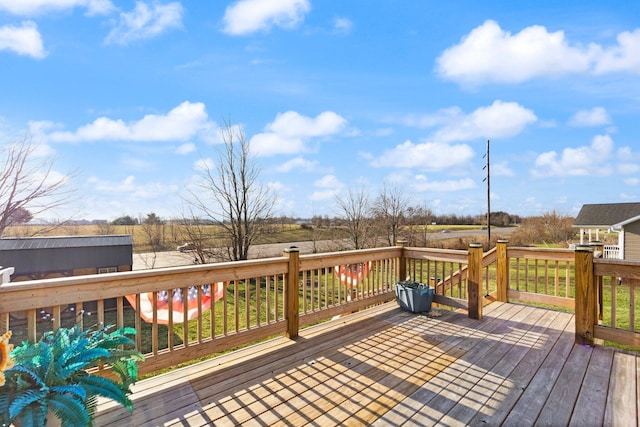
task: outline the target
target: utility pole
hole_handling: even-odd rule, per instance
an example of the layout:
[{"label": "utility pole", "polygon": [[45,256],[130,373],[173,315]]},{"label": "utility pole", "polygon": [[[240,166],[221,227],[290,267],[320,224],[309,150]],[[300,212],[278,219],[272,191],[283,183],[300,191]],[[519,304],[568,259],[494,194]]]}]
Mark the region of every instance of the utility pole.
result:
[{"label": "utility pole", "polygon": [[483,158],[486,158],[486,163],[482,170],[486,170],[486,176],[482,181],[487,183],[487,241],[489,246],[490,244],[491,235],[490,212],[491,212],[490,205],[490,140],[487,140],[486,147],[486,152]]}]

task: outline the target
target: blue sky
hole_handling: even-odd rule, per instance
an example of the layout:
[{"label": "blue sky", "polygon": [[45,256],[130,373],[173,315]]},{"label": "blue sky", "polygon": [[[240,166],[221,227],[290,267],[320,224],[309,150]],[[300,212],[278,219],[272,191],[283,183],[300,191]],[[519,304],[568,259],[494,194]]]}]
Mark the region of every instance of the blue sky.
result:
[{"label": "blue sky", "polygon": [[261,168],[263,181],[279,195],[275,213],[305,217],[337,214],[335,196],[351,189],[366,188],[374,198],[384,185],[401,186],[417,206],[429,207],[437,214],[481,214],[486,211],[485,158],[486,140],[491,140],[491,209],[527,216],[552,211],[575,216],[584,203],[637,202],[640,195],[640,2],[564,1],[513,2],[366,0],[117,1],[113,0],[0,0],[0,133],[5,144],[28,135],[38,147],[37,154],[55,160],[55,173],[77,172],[70,183],[80,197],[74,205],[48,215],[110,220],[122,215],[143,216],[152,211],[164,218],[181,216],[188,191],[198,180],[202,163],[210,164],[220,146],[219,128],[226,122],[241,126]]}]

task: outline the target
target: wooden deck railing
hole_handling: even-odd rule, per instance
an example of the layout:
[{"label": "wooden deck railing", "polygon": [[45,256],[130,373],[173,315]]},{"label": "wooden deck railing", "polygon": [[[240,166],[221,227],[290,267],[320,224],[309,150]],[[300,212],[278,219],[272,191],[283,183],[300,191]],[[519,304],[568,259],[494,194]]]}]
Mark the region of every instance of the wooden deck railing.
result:
[{"label": "wooden deck railing", "polygon": [[282,257],[227,263],[223,263],[10,283],[0,286],[0,330],[13,330],[14,341],[35,340],[45,331],[76,324],[84,328],[100,324],[134,327],[137,331],[138,346],[147,358],[139,370],[144,373],[166,368],[280,334],[295,338],[300,327],[395,299],[393,284],[398,281],[399,263],[402,247],[384,248],[300,256],[296,248],[288,248]]},{"label": "wooden deck railing", "polygon": [[575,255],[573,250],[567,249],[539,248],[523,247],[506,248],[506,254],[508,261],[508,281],[507,296],[508,300],[516,300],[527,303],[545,304],[573,309],[575,305],[573,292],[574,286],[574,273]]},{"label": "wooden deck railing", "polygon": [[594,250],[599,249],[592,246],[578,246],[576,252],[576,341],[586,344],[592,344],[598,339],[640,348],[640,299],[636,296],[640,283],[640,262],[608,259],[594,258]]},{"label": "wooden deck railing", "polygon": [[[593,248],[572,250],[509,247],[503,239],[493,250],[483,254],[481,244],[471,244],[468,250],[441,250],[400,246],[343,252],[301,255],[295,247],[286,249],[282,257],[233,262],[0,284],[0,332],[11,328],[16,342],[35,339],[45,331],[75,324],[87,328],[99,323],[134,327],[137,331],[138,347],[147,356],[140,373],[155,371],[281,334],[296,338],[300,327],[395,299],[394,284],[408,277],[435,287],[434,304],[468,311],[469,317],[481,319],[483,306],[493,301],[550,304],[576,310],[576,339],[590,344],[597,338],[640,347],[640,298],[636,298],[636,289],[640,284],[640,263],[613,260],[593,259]],[[176,314],[183,305],[182,296],[190,302],[190,317]],[[140,311],[147,311],[144,320]]]}]

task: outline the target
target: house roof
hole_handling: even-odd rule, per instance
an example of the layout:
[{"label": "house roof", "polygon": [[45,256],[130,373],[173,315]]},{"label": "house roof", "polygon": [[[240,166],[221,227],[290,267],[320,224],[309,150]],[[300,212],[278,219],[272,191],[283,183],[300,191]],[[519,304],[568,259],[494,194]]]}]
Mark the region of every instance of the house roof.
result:
[{"label": "house roof", "polygon": [[573,227],[578,227],[607,228],[618,224],[625,223],[630,219],[640,216],[640,203],[614,203],[610,204],[584,204],[574,222]]}]

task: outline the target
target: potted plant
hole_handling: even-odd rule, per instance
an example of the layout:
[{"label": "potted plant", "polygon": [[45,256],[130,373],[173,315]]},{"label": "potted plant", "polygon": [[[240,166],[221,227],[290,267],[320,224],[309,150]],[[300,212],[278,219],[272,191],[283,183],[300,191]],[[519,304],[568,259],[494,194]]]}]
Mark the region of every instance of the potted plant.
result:
[{"label": "potted plant", "polygon": [[[136,333],[132,327],[111,331],[112,325],[95,330],[91,329],[83,331],[77,326],[70,328],[61,328],[54,332],[46,332],[38,342],[26,342],[12,350],[8,340],[10,333],[4,335],[1,344],[3,358],[10,352],[11,360],[0,375],[5,383],[0,388],[0,425],[33,426],[44,426],[60,419],[62,426],[91,426],[98,396],[114,400],[132,411],[133,406],[129,396],[131,392],[130,386],[137,380],[137,362],[142,361],[144,356],[136,349],[135,341],[128,336]],[[112,373],[109,377],[96,374],[93,370],[108,364]],[[9,359],[4,359],[0,366]]]},{"label": "potted plant", "polygon": [[427,312],[431,310],[434,289],[427,285],[408,279],[396,283],[395,288],[398,304],[404,309],[416,313]]}]

